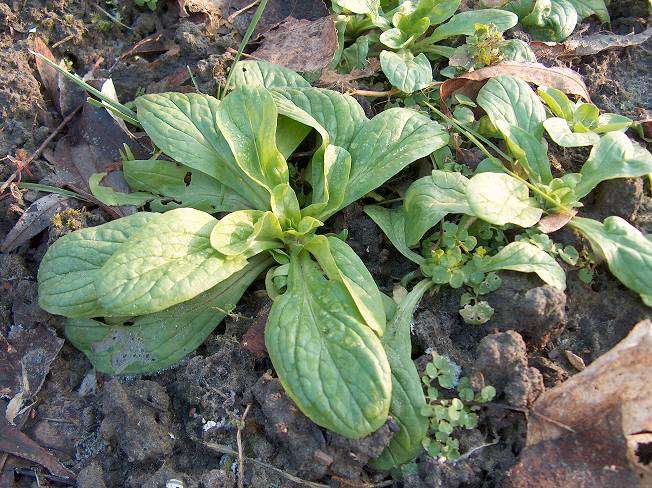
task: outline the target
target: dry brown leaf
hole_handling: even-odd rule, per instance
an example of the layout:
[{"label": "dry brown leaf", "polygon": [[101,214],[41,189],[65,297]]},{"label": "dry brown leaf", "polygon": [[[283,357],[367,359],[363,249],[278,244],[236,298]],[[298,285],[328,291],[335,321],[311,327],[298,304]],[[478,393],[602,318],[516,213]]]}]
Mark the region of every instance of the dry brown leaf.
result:
[{"label": "dry brown leaf", "polygon": [[166,41],[166,32],[157,32],[140,40],[129,49],[122,54],[119,59],[123,60],[135,56],[151,54],[156,54],[166,52],[168,49],[168,44]]},{"label": "dry brown leaf", "polygon": [[11,230],[4,239],[0,247],[0,251],[4,253],[10,252],[25,243],[48,227],[53,216],[59,211],[66,208],[75,207],[77,204],[75,200],[70,198],[55,194],[49,194],[40,198],[30,205]]},{"label": "dry brown leaf", "polygon": [[621,487],[652,486],[652,468],[648,454],[652,445],[652,321],[648,319],[637,324],[628,336],[607,353],[597,359],[584,370],[559,386],[547,391],[539,397],[532,409],[535,414],[529,416],[526,446],[509,474],[510,485],[515,488],[528,487],[546,488],[571,487]]},{"label": "dry brown leaf", "polygon": [[561,67],[547,67],[539,63],[523,63],[506,61],[501,63],[476,70],[448,80],[441,85],[440,96],[442,107],[446,107],[444,102],[455,92],[461,90],[466,95],[474,99],[482,86],[491,78],[498,76],[515,76],[535,85],[556,88],[567,93],[577,95],[590,102],[590,96],[581,75],[570,69]]},{"label": "dry brown leaf", "polygon": [[324,68],[322,71],[321,76],[317,83],[321,86],[330,87],[337,86],[343,89],[353,89],[354,87],[350,85],[351,82],[360,79],[371,77],[379,71],[380,67],[380,62],[378,58],[369,58],[367,61],[367,65],[362,69],[353,69],[349,74],[341,74],[328,68]]},{"label": "dry brown leaf", "polygon": [[551,214],[544,217],[538,222],[537,226],[540,231],[546,234],[554,232],[564,227],[577,213],[577,209],[571,209],[571,211],[569,214],[561,213]]},{"label": "dry brown leaf", "polygon": [[598,33],[586,36],[576,38],[572,37],[562,43],[546,42],[535,41],[530,44],[538,59],[546,59],[553,60],[560,57],[571,56],[583,56],[596,54],[604,50],[629,47],[641,45],[652,36],[652,28],[649,28],[644,31],[637,34],[618,35],[611,33]]},{"label": "dry brown leaf", "polygon": [[[263,13],[254,31],[254,39],[277,26],[290,17],[313,21],[329,16],[330,12],[325,3],[321,0],[269,0]],[[238,15],[233,21],[234,26],[242,36],[245,33],[257,7],[252,7]],[[229,2],[229,16],[251,5],[252,0],[233,0]]]},{"label": "dry brown leaf", "polygon": [[267,351],[264,338],[266,324],[269,313],[271,309],[271,304],[268,303],[260,309],[252,325],[247,330],[243,336],[241,343],[242,347],[257,357],[262,358],[267,356]]},{"label": "dry brown leaf", "polygon": [[13,425],[7,421],[3,415],[0,415],[0,450],[31,461],[36,463],[46,468],[51,474],[65,478],[71,478],[75,475],[62,465],[59,462],[52,454],[35,442]]},{"label": "dry brown leaf", "polygon": [[255,58],[260,59],[300,72],[309,72],[318,70],[325,67],[331,62],[338,47],[337,34],[334,23],[331,17],[324,17],[313,21],[289,17],[276,28],[265,33],[260,47],[252,54]]},{"label": "dry brown leaf", "polygon": [[52,363],[57,356],[64,343],[50,328],[40,325],[34,328],[26,329],[15,326],[7,339],[0,333],[0,392],[2,397],[12,397],[21,393],[26,398],[32,397],[39,392]]}]

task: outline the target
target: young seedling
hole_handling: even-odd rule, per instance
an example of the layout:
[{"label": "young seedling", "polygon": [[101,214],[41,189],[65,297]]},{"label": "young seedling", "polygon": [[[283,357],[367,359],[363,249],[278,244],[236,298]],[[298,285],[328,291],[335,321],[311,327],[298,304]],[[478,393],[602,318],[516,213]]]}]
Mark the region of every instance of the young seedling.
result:
[{"label": "young seedling", "polygon": [[494,398],[496,391],[494,387],[489,385],[483,387],[479,393],[474,392],[467,377],[459,378],[460,368],[446,357],[433,353],[432,359],[426,366],[425,373],[422,377],[422,381],[425,386],[427,406],[423,407],[421,413],[429,419],[429,436],[423,439],[422,444],[429,455],[447,460],[454,460],[460,457],[459,442],[454,436],[455,429],[461,428],[469,430],[477,427],[478,416],[475,412],[479,410],[481,404],[489,402]]},{"label": "young seedling", "polygon": [[[125,161],[125,174],[134,189],[155,196],[160,210],[166,203],[158,197],[176,194],[178,208],[162,213],[142,212],[62,237],[49,248],[39,268],[39,303],[46,311],[69,317],[64,331],[69,340],[87,355],[98,371],[111,374],[133,374],[154,371],[170,366],[200,345],[254,280],[267,270],[270,282],[283,278],[284,287],[277,289],[265,331],[265,341],[272,364],[289,396],[314,423],[353,439],[369,434],[385,423],[392,398],[392,371],[382,342],[386,327],[385,301],[363,263],[346,243],[334,235],[319,235],[317,231],[336,212],[375,189],[417,159],[428,155],[449,141],[441,125],[416,112],[399,108],[385,111],[370,120],[354,98],[331,91],[312,87],[296,73],[261,62],[241,62],[235,67],[234,90],[221,100],[202,94],[163,93],[136,98],[134,116],[157,148],[173,160]],[[314,128],[321,140],[303,174],[311,192],[303,193],[290,185],[288,158]],[[182,193],[180,181],[203,191],[204,195]],[[214,218],[209,212],[228,212],[222,219]]]}]

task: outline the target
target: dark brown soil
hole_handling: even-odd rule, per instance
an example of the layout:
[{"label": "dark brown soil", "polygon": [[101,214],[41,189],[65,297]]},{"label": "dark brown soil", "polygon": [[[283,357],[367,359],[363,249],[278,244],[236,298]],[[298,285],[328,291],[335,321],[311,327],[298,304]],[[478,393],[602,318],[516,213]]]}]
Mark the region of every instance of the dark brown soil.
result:
[{"label": "dark brown soil", "polygon": [[[366,461],[380,453],[392,436],[391,422],[367,439],[351,441],[320,429],[297,410],[271,373],[271,363],[243,349],[240,340],[267,302],[260,282],[252,286],[236,310],[200,348],[169,371],[137,378],[110,378],[94,372],[84,355],[66,343],[53,364],[28,418],[24,419],[24,432],[77,473],[78,487],[167,487],[175,479],[188,488],[236,487],[238,458],[213,446],[235,450],[238,421],[250,405],[242,436],[244,455],[304,479],[339,486],[367,486],[359,483],[384,481],[387,475],[366,469]],[[95,77],[112,77],[122,100],[132,99],[137,93],[191,88],[186,66],[191,68],[202,91],[213,94],[223,73],[226,49],[236,46],[240,35],[220,23],[206,34],[204,13],[179,19],[177,2],[160,0],[157,13],[134,7],[131,1],[121,2],[123,27],[106,19],[94,2],[66,0],[6,0],[0,3],[0,157],[33,152],[62,119],[43,87],[28,49],[35,34],[51,45],[61,42],[52,52],[82,74],[96,66]],[[497,388],[499,403],[525,408],[545,389],[556,385],[576,372],[563,353],[571,350],[588,364],[620,341],[639,320],[651,314],[636,295],[625,289],[601,266],[592,285],[581,283],[575,271],[568,272],[569,289],[562,294],[532,277],[514,273],[503,274],[503,287],[487,297],[497,313],[489,323],[479,327],[464,324],[458,314],[459,291],[446,290],[424,299],[416,312],[413,328],[415,359],[421,365],[430,349],[451,358],[471,377],[482,377]],[[461,451],[487,445],[457,463],[441,463],[423,453],[394,486],[417,487],[470,487],[509,486],[505,475],[525,443],[526,420],[521,412],[489,407],[482,415],[478,428],[461,434]],[[568,61],[583,74],[595,103],[602,109],[640,118],[652,118],[652,75],[648,45]],[[36,269],[49,241],[47,230],[9,254],[0,254],[0,335],[9,336],[16,330],[50,326],[63,336],[60,320],[40,310],[36,302]],[[332,230],[349,229],[349,242],[365,263],[386,293],[414,266],[396,252],[358,204],[350,206],[332,224]],[[648,183],[617,180],[603,184],[582,212],[596,218],[620,214],[648,232],[652,231],[652,216]],[[261,464],[245,463],[245,485],[256,488],[300,486]],[[166,33],[167,52],[120,60],[119,56],[139,40],[157,31]],[[27,464],[10,457],[0,475],[0,486],[37,486],[34,478],[14,477],[12,467]],[[11,198],[0,199],[0,241],[19,218]],[[43,155],[32,162],[30,181],[38,182],[51,176],[54,168]],[[613,12],[624,19],[645,16],[639,0],[630,10],[614,4]],[[0,180],[4,181],[16,168],[7,160],[0,161]],[[581,244],[570,231],[559,231],[555,237],[559,242]],[[559,154],[562,165],[571,166],[570,155]],[[37,197],[33,191],[25,195],[26,205]],[[0,397],[3,413],[7,402]]]}]

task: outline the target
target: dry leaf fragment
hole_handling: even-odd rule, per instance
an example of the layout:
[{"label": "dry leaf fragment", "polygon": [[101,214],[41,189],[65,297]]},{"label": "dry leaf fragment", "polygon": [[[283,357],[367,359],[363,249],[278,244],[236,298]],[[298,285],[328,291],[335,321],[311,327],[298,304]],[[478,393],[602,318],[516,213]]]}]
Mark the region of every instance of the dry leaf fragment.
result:
[{"label": "dry leaf fragment", "polygon": [[[316,20],[329,16],[330,12],[323,0],[269,0],[263,13],[254,31],[253,36],[255,38],[277,26],[290,17],[295,19]],[[244,35],[257,8],[250,8],[236,17],[234,21],[234,27],[238,30],[241,35]],[[232,14],[252,4],[252,0],[234,0],[228,3],[230,8],[229,14]]]},{"label": "dry leaf fragment", "polygon": [[583,359],[569,350],[564,351],[565,356],[568,361],[573,367],[579,371],[582,371],[586,369],[586,366]]},{"label": "dry leaf fragment", "polygon": [[46,468],[51,474],[65,478],[69,478],[73,477],[73,473],[63,466],[59,462],[54,456],[23,433],[19,429],[8,422],[3,415],[0,415],[0,450],[31,461],[36,463]]},{"label": "dry leaf fragment", "polygon": [[53,216],[61,209],[75,206],[75,201],[67,197],[55,194],[49,194],[40,198],[30,205],[5,238],[0,247],[0,252],[7,253],[12,251],[32,238],[48,227]]},{"label": "dry leaf fragment", "polygon": [[577,209],[571,209],[570,213],[558,213],[547,215],[540,220],[537,225],[538,229],[543,233],[548,234],[556,231],[564,227],[577,213]]},{"label": "dry leaf fragment", "polygon": [[624,35],[619,35],[611,33],[598,33],[576,38],[572,37],[561,43],[533,41],[530,44],[538,59],[546,59],[553,60],[560,57],[573,56],[581,56],[592,55],[610,49],[623,48],[640,45],[647,41],[652,35],[652,27],[637,34],[632,33]]},{"label": "dry leaf fragment", "polygon": [[590,96],[581,75],[570,69],[561,67],[547,67],[539,63],[526,63],[506,61],[501,63],[476,70],[445,81],[440,87],[440,96],[442,107],[445,107],[445,101],[455,92],[459,90],[469,97],[474,98],[485,83],[491,78],[498,76],[515,76],[535,85],[556,88],[567,93],[579,96],[590,102]]},{"label": "dry leaf fragment", "polygon": [[[648,319],[637,324],[628,336],[607,353],[597,359],[584,370],[560,385],[542,394],[533,406],[534,415],[529,416],[526,446],[520,455],[519,461],[509,472],[510,486],[515,488],[536,486],[540,488],[577,487],[628,487],[652,485],[652,468],[648,454],[652,445],[652,330],[652,321]],[[575,432],[570,432],[561,426],[570,427]]]},{"label": "dry leaf fragment", "polygon": [[362,69],[353,69],[349,74],[341,74],[328,68],[324,68],[322,71],[321,76],[317,83],[318,85],[326,87],[338,86],[343,89],[353,89],[350,83],[357,80],[370,77],[377,73],[380,69],[380,63],[379,58],[369,58],[367,61],[367,65]]},{"label": "dry leaf fragment", "polygon": [[255,58],[264,60],[300,72],[309,72],[323,68],[331,62],[338,47],[337,34],[333,20],[329,17],[324,17],[313,21],[289,17],[276,28],[265,33],[260,47],[252,54]]}]

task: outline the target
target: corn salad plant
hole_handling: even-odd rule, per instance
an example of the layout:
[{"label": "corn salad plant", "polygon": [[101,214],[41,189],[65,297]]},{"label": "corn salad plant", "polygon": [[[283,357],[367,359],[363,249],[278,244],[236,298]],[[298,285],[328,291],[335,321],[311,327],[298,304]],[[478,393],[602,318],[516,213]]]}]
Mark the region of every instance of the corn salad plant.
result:
[{"label": "corn salad plant", "polygon": [[[87,355],[98,371],[110,374],[132,374],[155,371],[170,366],[201,344],[257,277],[264,273],[273,301],[264,336],[271,361],[286,391],[302,411],[317,424],[351,438],[366,436],[384,424],[394,401],[392,375],[413,374],[404,335],[387,326],[385,300],[361,260],[344,241],[333,235],[317,233],[329,217],[379,186],[414,161],[446,144],[449,136],[438,123],[414,111],[396,107],[369,120],[354,98],[329,90],[314,88],[296,73],[262,62],[239,62],[234,69],[234,88],[222,101],[204,94],[166,93],[137,97],[131,121],[142,127],[157,148],[171,159],[126,160],[124,170],[129,184],[158,212],[141,212],[96,227],[79,230],[57,240],[45,254],[38,273],[40,305],[49,312],[67,317],[65,336]],[[311,191],[296,191],[291,184],[289,157],[313,129],[320,141],[302,176]],[[400,358],[387,350],[399,347]],[[227,212],[221,219],[210,213]],[[108,191],[119,202],[124,197]]]}]

